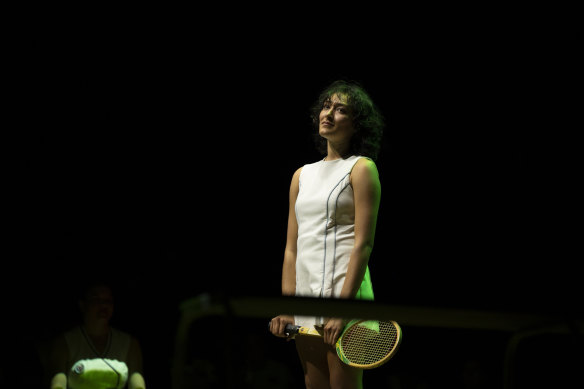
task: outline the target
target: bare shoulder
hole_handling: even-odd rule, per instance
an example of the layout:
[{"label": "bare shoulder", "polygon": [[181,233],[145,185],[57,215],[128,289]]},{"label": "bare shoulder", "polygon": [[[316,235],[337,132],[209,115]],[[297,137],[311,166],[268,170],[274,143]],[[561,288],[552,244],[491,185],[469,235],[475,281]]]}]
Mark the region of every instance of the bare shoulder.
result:
[{"label": "bare shoulder", "polygon": [[141,353],[141,347],[139,341],[133,336],[131,336],[130,339],[130,352],[135,353]]},{"label": "bare shoulder", "polygon": [[59,334],[51,340],[50,344],[51,350],[60,353],[62,352],[68,354],[68,345],[65,337],[64,334]]},{"label": "bare shoulder", "polygon": [[292,177],[292,185],[298,186],[300,176],[302,169],[302,167],[299,167],[294,173]]},{"label": "bare shoulder", "polygon": [[367,180],[379,180],[379,175],[377,167],[374,161],[368,158],[360,158],[355,164],[351,172],[351,180],[355,179],[360,180],[362,179]]},{"label": "bare shoulder", "polygon": [[303,168],[304,167],[301,167],[299,168],[295,171],[293,175],[293,179],[298,179]]},{"label": "bare shoulder", "polygon": [[59,373],[66,372],[67,370],[67,361],[70,359],[68,346],[65,337],[61,334],[53,339],[50,345],[50,349],[48,351],[49,367],[49,373],[52,375]]}]

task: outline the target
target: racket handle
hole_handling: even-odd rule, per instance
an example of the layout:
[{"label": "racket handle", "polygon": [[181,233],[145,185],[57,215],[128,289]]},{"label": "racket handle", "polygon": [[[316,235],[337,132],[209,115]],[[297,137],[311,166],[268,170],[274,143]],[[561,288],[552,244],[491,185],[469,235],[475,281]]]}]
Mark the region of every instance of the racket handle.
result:
[{"label": "racket handle", "polygon": [[285,328],[285,333],[289,334],[290,335],[297,334],[299,331],[300,326],[293,325],[291,324],[287,324]]},{"label": "racket handle", "polygon": [[[293,325],[291,324],[286,324],[284,332],[288,335],[293,335],[298,333],[299,331],[300,326]],[[268,322],[268,329],[270,329],[271,322]]]}]

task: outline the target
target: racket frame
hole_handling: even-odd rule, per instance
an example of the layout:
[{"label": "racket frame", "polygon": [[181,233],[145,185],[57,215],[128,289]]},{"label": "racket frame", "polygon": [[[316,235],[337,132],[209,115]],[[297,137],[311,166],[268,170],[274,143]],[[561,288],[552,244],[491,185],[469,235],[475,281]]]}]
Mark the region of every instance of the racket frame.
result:
[{"label": "racket frame", "polygon": [[397,338],[394,346],[390,352],[377,362],[369,364],[360,364],[352,362],[346,358],[342,348],[342,341],[344,336],[353,326],[358,325],[363,322],[370,321],[368,320],[355,319],[350,321],[345,327],[343,331],[336,342],[335,347],[337,354],[341,361],[350,366],[362,369],[372,369],[380,366],[384,364],[390,360],[396,353],[401,343],[402,337],[402,333],[401,328],[397,322],[393,321],[388,321],[395,327],[397,334]]},{"label": "racket frame", "polygon": [[[335,349],[339,358],[344,363],[350,366],[362,369],[372,369],[383,365],[393,357],[397,351],[401,343],[402,337],[402,333],[401,328],[397,322],[393,321],[388,321],[396,328],[397,334],[395,345],[389,353],[383,359],[371,364],[359,364],[349,361],[346,357],[342,349],[342,340],[344,335],[349,331],[351,327],[369,320],[354,319],[347,323],[335,345]],[[323,337],[323,333],[312,327],[295,326],[289,325],[286,328],[288,337],[292,339],[299,335],[306,336]]]}]

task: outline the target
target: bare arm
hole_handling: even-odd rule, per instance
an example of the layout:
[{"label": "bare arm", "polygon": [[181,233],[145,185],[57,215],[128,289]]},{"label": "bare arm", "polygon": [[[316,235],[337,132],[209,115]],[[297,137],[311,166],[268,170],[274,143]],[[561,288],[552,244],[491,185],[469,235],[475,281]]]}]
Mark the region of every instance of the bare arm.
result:
[{"label": "bare arm", "polygon": [[134,372],[130,377],[129,379],[128,388],[131,389],[145,389],[146,387],[144,379],[142,375],[138,372]]},{"label": "bare arm", "polygon": [[129,389],[145,389],[145,383],[144,379],[142,375],[142,354],[140,345],[138,341],[134,338],[132,338],[129,349],[128,354],[128,363],[129,377],[128,385]]},{"label": "bare arm", "polygon": [[63,373],[58,373],[51,379],[50,388],[53,389],[66,389],[67,387],[67,376]]},{"label": "bare arm", "polygon": [[[354,246],[351,252],[345,280],[339,297],[349,299],[355,297],[360,287],[366,271],[370,255],[373,248],[377,217],[380,202],[381,190],[377,168],[372,160],[360,159],[355,165],[351,174],[351,183],[353,188],[355,209],[355,239]],[[332,319],[327,322],[324,331],[324,341],[333,346],[343,330],[344,324],[343,319]]]},{"label": "bare arm", "polygon": [[373,161],[366,159],[361,159],[356,164],[351,174],[351,178],[354,196],[355,210],[355,240],[353,249],[351,253],[346,276],[340,296],[342,298],[354,298],[361,285],[373,247],[379,206],[381,194],[381,190],[377,168]]},{"label": "bare arm", "polygon": [[49,374],[51,379],[50,386],[51,389],[67,389],[67,379],[66,375],[68,355],[69,355],[67,344],[63,335],[56,338],[51,347],[49,359]]},{"label": "bare arm", "polygon": [[296,259],[297,249],[298,227],[295,210],[296,199],[297,199],[299,188],[299,177],[301,169],[299,169],[294,173],[290,187],[289,202],[288,224],[287,231],[287,236],[282,273],[282,295],[289,296],[295,295],[296,285]]},{"label": "bare arm", "polygon": [[[287,296],[291,296],[295,295],[296,287],[296,262],[297,246],[298,228],[295,211],[295,206],[299,188],[299,182],[300,168],[294,173],[290,187],[289,200],[289,206],[288,221],[286,245],[282,270],[282,295]],[[286,324],[293,324],[294,320],[293,316],[285,315],[281,315],[272,319],[270,327],[271,332],[276,336],[285,337],[284,331]]]}]

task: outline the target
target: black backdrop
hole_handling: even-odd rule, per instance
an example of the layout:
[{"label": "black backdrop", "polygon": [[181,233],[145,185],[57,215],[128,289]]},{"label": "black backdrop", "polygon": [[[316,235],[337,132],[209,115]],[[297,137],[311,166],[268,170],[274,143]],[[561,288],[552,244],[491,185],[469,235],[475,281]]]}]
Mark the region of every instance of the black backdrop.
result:
[{"label": "black backdrop", "polygon": [[278,295],[285,236],[289,181],[296,168],[321,158],[312,145],[308,110],[322,88],[339,77],[362,82],[388,120],[378,165],[383,191],[375,248],[370,263],[377,300],[395,304],[552,313],[570,316],[581,311],[575,297],[575,277],[572,267],[576,258],[568,248],[576,235],[572,226],[574,189],[570,133],[578,127],[568,119],[576,106],[568,94],[575,86],[574,59],[562,43],[564,37],[548,37],[546,32],[511,28],[474,28],[471,24],[454,28],[432,26],[362,30],[362,34],[299,34],[291,30],[272,34],[251,25],[223,35],[212,29],[118,30],[114,33],[106,26],[81,34],[66,29],[32,34],[17,79],[23,110],[18,130],[27,135],[17,158],[15,240],[18,246],[14,259],[22,281],[10,292],[17,296],[33,296],[16,305],[31,315],[18,316],[17,324],[33,344],[57,333],[76,320],[75,289],[88,275],[105,274],[117,285],[116,324],[138,335],[146,349],[165,362],[171,355],[178,302],[205,291],[236,295]]}]

